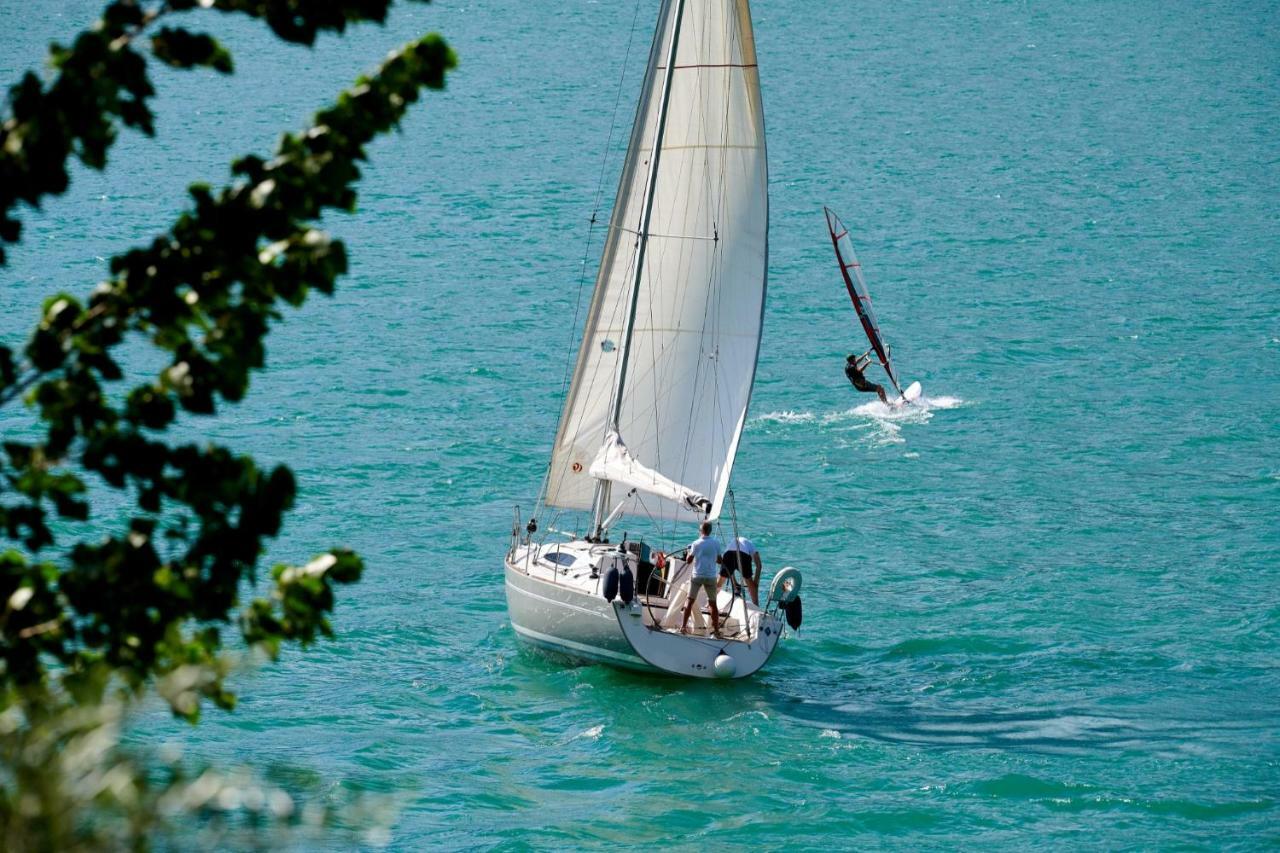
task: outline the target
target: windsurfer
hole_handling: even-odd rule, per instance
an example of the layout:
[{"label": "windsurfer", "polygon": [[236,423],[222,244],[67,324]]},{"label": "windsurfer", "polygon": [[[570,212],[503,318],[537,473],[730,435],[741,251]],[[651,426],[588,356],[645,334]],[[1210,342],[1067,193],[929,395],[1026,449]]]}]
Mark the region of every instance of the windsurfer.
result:
[{"label": "windsurfer", "polygon": [[861,356],[850,354],[846,358],[845,374],[856,390],[869,393],[875,392],[883,403],[888,404],[888,398],[882,385],[868,381],[863,372],[871,360],[869,351]]}]

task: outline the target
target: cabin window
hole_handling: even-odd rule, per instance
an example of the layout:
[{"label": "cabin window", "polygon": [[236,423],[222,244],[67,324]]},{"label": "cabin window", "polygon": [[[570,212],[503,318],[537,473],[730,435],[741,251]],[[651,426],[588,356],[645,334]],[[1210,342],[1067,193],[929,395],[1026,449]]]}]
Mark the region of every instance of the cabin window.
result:
[{"label": "cabin window", "polygon": [[572,566],[576,561],[576,556],[572,554],[560,552],[551,552],[543,555],[543,558],[549,562],[564,567]]}]

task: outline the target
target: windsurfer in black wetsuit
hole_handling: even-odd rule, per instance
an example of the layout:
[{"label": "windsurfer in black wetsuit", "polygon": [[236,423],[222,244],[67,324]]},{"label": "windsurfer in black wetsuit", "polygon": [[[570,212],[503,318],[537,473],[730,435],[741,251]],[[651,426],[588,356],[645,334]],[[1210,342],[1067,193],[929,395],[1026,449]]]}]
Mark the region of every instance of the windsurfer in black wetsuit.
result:
[{"label": "windsurfer in black wetsuit", "polygon": [[873,383],[866,379],[863,372],[871,360],[869,352],[859,356],[853,354],[847,355],[845,374],[856,390],[869,393],[874,391],[883,403],[888,404],[888,399],[883,386]]}]

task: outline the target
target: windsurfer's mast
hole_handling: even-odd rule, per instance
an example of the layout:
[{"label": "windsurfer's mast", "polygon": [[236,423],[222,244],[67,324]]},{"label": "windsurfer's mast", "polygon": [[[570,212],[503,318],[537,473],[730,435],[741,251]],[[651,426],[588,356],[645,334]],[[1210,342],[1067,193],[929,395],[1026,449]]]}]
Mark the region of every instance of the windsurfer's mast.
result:
[{"label": "windsurfer's mast", "polygon": [[[654,200],[654,191],[667,119],[673,74],[675,69],[680,32],[685,0],[675,0],[676,6],[668,49],[657,118],[643,198],[642,211],[632,265],[634,273],[618,369],[616,374],[607,432],[618,430],[629,358],[631,349]],[[605,515],[610,513],[609,505],[611,489],[609,480],[598,480],[593,499],[591,528],[595,537],[603,536]]]}]

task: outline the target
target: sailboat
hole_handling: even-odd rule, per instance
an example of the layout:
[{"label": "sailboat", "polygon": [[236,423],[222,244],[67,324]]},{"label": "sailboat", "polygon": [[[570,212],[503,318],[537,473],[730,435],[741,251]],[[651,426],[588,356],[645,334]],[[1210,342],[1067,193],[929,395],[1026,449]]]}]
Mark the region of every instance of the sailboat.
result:
[{"label": "sailboat", "polygon": [[[512,627],[520,641],[577,659],[701,678],[742,678],[767,663],[786,628],[799,626],[800,572],[788,566],[774,576],[763,604],[755,602],[733,578],[718,591],[719,637],[699,606],[693,607],[691,632],[681,630],[691,567],[683,550],[704,520],[718,524],[722,539],[737,537],[730,478],[751,397],[764,315],[768,248],[768,203],[765,137],[754,42],[747,0],[663,0],[584,330],[539,499],[527,524],[518,509],[505,562],[505,586]],[[577,516],[582,526],[568,531],[568,518]],[[552,514],[540,529],[537,516]]]},{"label": "sailboat", "polygon": [[884,339],[871,304],[871,299],[862,273],[861,266],[854,251],[848,229],[833,211],[823,207],[829,232],[843,279],[862,328],[880,364],[898,395],[893,404],[899,406],[919,399],[922,391],[920,383],[914,382],[904,390],[900,384],[897,373],[892,363],[890,350]]}]

